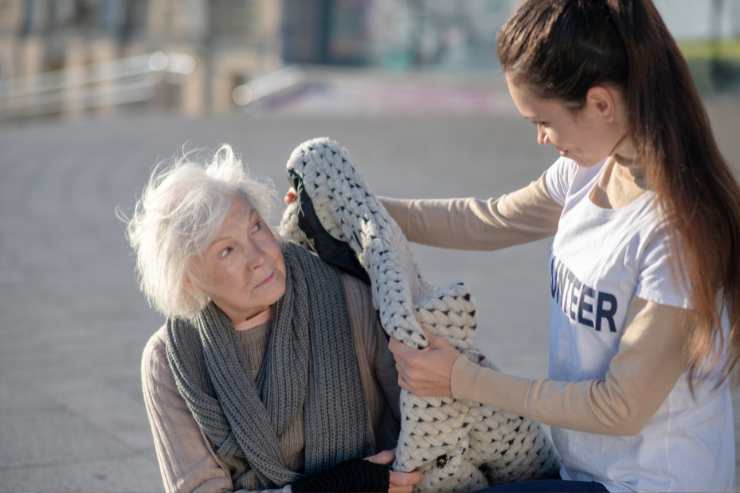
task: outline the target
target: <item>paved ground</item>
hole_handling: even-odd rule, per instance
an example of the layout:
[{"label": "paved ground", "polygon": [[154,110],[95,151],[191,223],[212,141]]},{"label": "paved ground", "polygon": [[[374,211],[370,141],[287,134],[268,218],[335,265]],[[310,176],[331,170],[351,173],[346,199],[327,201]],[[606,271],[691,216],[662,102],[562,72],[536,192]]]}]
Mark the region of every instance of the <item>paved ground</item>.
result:
[{"label": "paved ground", "polygon": [[[554,158],[552,152],[534,145],[534,129],[504,110],[500,115],[397,117],[308,116],[279,118],[235,116],[197,121],[152,116],[62,124],[41,124],[0,131],[0,492],[155,492],[161,488],[139,386],[139,357],[146,339],[161,324],[161,317],[149,309],[137,290],[132,257],[124,237],[124,227],[113,214],[117,206],[129,212],[154,162],[175,153],[182,146],[212,148],[222,142],[231,142],[260,175],[270,176],[283,189],[282,167],[292,147],[306,138],[328,134],[346,144],[377,193],[398,196],[496,195],[528,183]],[[543,375],[546,367],[546,241],[493,254],[453,253],[419,247],[419,261],[433,282],[461,278],[470,285],[479,303],[483,346],[496,362],[516,373],[528,376]],[[740,142],[737,138],[739,102],[727,98],[711,106],[720,140],[727,155],[740,164]]]}]

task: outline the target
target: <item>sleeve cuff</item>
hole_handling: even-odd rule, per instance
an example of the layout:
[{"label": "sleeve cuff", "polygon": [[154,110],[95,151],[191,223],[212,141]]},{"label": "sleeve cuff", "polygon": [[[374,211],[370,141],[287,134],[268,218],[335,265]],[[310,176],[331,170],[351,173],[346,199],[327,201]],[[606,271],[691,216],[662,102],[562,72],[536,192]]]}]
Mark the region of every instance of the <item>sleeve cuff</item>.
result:
[{"label": "sleeve cuff", "polygon": [[451,381],[451,392],[453,397],[459,399],[476,400],[475,385],[481,367],[468,359],[464,354],[460,354],[455,361],[452,368]]},{"label": "sleeve cuff", "polygon": [[460,354],[453,365],[451,379],[451,393],[454,398],[474,401],[494,406],[505,411],[527,415],[527,402],[531,380],[508,375],[491,368],[483,367],[471,361],[465,356]]}]

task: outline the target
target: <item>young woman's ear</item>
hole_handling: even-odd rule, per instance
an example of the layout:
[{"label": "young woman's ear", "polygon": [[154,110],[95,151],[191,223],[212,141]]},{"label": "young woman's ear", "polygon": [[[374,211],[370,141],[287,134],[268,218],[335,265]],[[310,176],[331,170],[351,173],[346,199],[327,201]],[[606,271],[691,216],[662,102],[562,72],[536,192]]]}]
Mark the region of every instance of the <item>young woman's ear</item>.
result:
[{"label": "young woman's ear", "polygon": [[614,123],[616,119],[617,103],[616,96],[611,88],[600,85],[591,87],[586,96],[586,102],[593,112],[608,123]]}]

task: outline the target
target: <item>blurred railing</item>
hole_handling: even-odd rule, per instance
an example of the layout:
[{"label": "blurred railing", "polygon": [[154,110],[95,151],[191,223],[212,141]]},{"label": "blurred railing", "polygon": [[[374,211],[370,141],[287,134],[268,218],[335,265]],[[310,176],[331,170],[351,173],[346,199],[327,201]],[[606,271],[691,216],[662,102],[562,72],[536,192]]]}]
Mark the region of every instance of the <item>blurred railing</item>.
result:
[{"label": "blurred railing", "polygon": [[0,80],[0,120],[69,113],[73,114],[92,109],[107,108],[126,104],[146,102],[154,99],[161,84],[181,85],[185,77],[194,71],[197,60],[189,54],[154,52],[106,62],[41,73],[34,77]]},{"label": "blurred railing", "polygon": [[312,82],[305,71],[293,66],[287,66],[256,77],[244,84],[237,86],[232,92],[232,100],[237,107],[249,110],[258,108],[262,109],[277,105],[299,95],[311,86]]}]

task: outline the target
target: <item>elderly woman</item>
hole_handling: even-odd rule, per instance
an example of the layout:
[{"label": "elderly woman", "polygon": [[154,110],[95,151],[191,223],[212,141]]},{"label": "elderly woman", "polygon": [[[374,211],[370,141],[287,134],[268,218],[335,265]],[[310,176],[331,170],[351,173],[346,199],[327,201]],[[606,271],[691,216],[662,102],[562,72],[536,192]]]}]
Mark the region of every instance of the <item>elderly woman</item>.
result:
[{"label": "elderly woman", "polygon": [[144,350],[142,365],[143,393],[166,492],[287,491],[410,491],[420,477],[413,473],[389,472],[388,463],[392,460],[399,420],[397,375],[372,304],[368,286],[330,266],[300,246],[278,241],[264,220],[274,193],[271,188],[250,178],[229,146],[222,146],[207,166],[185,161],[153,174],[127,228],[136,255],[141,287],[148,299],[166,318],[166,323],[151,337]]}]

